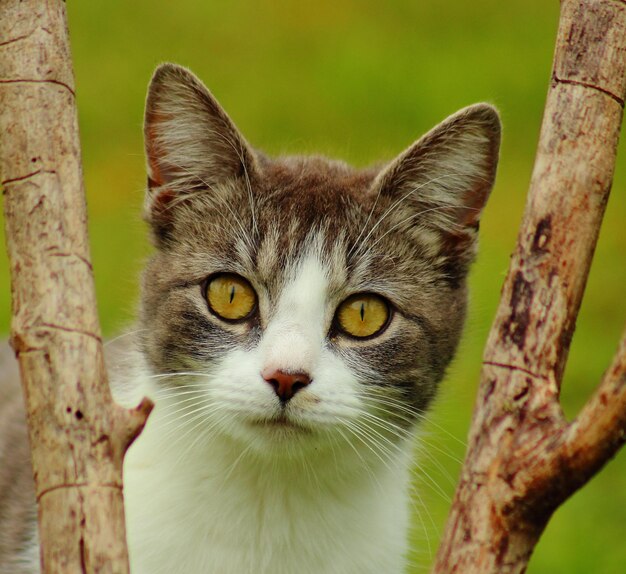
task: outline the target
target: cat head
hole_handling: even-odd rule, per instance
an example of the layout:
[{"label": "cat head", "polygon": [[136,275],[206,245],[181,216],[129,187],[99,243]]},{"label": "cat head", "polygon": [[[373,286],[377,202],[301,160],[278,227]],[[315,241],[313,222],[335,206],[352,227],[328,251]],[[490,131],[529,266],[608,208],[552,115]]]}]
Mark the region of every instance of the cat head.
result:
[{"label": "cat head", "polygon": [[271,445],[286,453],[285,444],[322,444],[333,437],[364,444],[382,434],[398,440],[412,429],[430,403],[459,340],[466,307],[466,275],[475,253],[479,217],[495,179],[501,125],[493,106],[477,104],[452,115],[385,166],[361,170],[320,157],[269,158],[251,147],[204,85],[186,69],[168,64],[158,67],[149,88],[145,120],[148,185],[145,211],[157,249],[144,274],[141,310],[142,349],[157,384],[156,397],[177,405],[214,432],[266,449]]}]

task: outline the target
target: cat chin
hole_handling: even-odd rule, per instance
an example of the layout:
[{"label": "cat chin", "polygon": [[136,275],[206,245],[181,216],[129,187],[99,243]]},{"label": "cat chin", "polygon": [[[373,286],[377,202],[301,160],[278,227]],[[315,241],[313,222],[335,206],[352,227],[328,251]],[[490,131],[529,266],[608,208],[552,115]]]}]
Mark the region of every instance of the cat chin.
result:
[{"label": "cat chin", "polygon": [[259,427],[275,433],[285,433],[289,435],[296,433],[312,434],[312,429],[305,426],[289,417],[282,415],[278,416],[251,422],[251,425],[257,428]]},{"label": "cat chin", "polygon": [[247,418],[237,421],[231,420],[224,433],[230,440],[234,441],[238,448],[261,456],[282,459],[293,459],[310,458],[312,453],[321,454],[332,450],[334,444],[331,435],[333,434],[331,430],[324,431],[320,430],[319,425],[315,427],[285,416],[279,416],[271,418]]}]

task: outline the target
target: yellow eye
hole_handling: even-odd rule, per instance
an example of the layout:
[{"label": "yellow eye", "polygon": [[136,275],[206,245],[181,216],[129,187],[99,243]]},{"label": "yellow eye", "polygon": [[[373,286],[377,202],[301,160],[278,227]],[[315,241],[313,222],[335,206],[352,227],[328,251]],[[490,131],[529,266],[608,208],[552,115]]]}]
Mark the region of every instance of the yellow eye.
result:
[{"label": "yellow eye", "polygon": [[206,298],[210,308],[215,314],[224,319],[234,321],[246,318],[250,315],[255,308],[256,304],[256,293],[248,281],[236,274],[224,273],[215,276],[209,280],[206,290]]},{"label": "yellow eye", "polygon": [[389,307],[386,301],[382,297],[372,294],[357,294],[348,298],[338,307],[337,316],[337,320],[339,325],[342,330],[353,337],[362,338],[368,337],[376,334],[382,330],[387,324],[390,314]]}]

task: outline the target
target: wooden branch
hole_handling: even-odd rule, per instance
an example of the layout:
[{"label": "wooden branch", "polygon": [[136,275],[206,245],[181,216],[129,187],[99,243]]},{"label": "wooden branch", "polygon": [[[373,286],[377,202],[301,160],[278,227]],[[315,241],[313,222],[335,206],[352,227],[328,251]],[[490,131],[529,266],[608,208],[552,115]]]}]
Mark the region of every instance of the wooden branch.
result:
[{"label": "wooden branch", "polygon": [[135,411],[126,411],[112,402],[105,372],[88,244],[73,76],[66,25],[65,3],[61,0],[0,0],[0,170],[5,195],[6,235],[10,261],[13,302],[12,343],[19,360],[26,405],[38,504],[42,564],[44,573],[103,572],[128,572],[122,490],[122,463],[125,450],[142,429],[152,404],[145,402]]},{"label": "wooden branch", "polygon": [[571,426],[564,419],[558,399],[562,375],[611,184],[626,92],[626,2],[619,0],[563,0],[553,71],[526,210],[497,313],[486,348],[479,392],[469,437],[467,456],[433,572],[499,574],[523,572],[535,545],[553,511],[592,476],[624,443],[626,432],[626,336],[600,388]]},{"label": "wooden branch", "polygon": [[581,484],[590,478],[626,441],[626,330],[612,365],[605,375],[601,384],[594,395],[585,406],[577,418],[569,427],[563,436],[560,451],[566,471],[580,477]]}]

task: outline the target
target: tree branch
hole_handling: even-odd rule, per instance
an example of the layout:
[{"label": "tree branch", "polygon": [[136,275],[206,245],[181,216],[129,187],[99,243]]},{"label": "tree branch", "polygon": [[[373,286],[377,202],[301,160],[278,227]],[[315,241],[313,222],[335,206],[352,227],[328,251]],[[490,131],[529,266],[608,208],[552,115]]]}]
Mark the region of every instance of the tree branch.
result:
[{"label": "tree branch", "polygon": [[563,455],[571,472],[580,474],[584,481],[588,480],[607,460],[611,458],[626,441],[626,329],[610,369],[605,374],[602,382],[594,395],[584,407],[577,418],[570,426],[564,435],[562,445]]},{"label": "tree branch", "polygon": [[626,91],[626,4],[613,0],[563,0],[552,77],[525,214],[496,317],[487,344],[465,462],[435,566],[434,573],[523,573],[536,543],[554,510],[612,456],[624,441],[626,413],[625,353],[624,342],[598,391],[573,424],[566,423],[559,402],[559,389],[575,324],[612,181]]},{"label": "tree branch", "polygon": [[62,0],[0,0],[0,173],[5,195],[6,235],[10,262],[13,309],[12,344],[19,361],[26,406],[39,512],[39,528],[43,573],[91,572],[128,573],[122,488],[122,463],[125,450],[142,429],[152,404],[145,400],[136,411],[128,411],[112,403],[105,370],[88,244],[73,76],[66,25],[65,4]]}]

